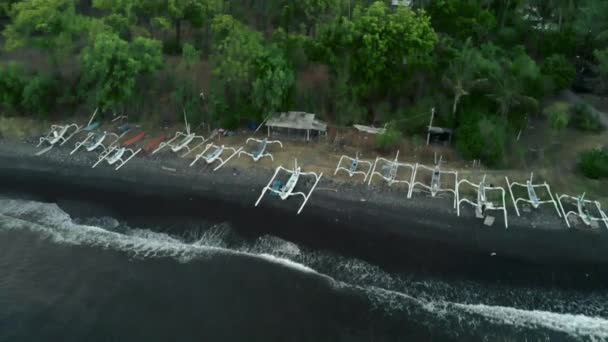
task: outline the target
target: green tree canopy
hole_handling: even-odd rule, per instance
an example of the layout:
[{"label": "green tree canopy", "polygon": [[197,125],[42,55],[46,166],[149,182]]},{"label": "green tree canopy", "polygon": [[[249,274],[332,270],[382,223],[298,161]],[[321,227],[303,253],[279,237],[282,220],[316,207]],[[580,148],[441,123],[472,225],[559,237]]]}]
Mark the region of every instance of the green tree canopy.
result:
[{"label": "green tree canopy", "polygon": [[11,6],[11,21],[4,31],[4,35],[6,39],[5,48],[10,49],[32,46],[48,51],[55,58],[70,51],[74,46],[75,40],[82,35],[85,24],[85,20],[75,12],[75,0],[23,0]]},{"label": "green tree canopy", "polygon": [[332,65],[336,71],[344,64],[349,65],[352,78],[357,84],[361,93],[378,92],[382,93],[396,86],[410,75],[417,68],[429,63],[438,40],[437,36],[431,26],[429,17],[423,12],[415,12],[409,8],[400,7],[392,11],[384,2],[375,2],[366,8],[358,7],[354,10],[352,21],[345,18],[338,18],[321,29],[320,38],[319,55]]},{"label": "green tree canopy", "polygon": [[94,38],[92,45],[84,49],[81,59],[83,70],[83,81],[93,89],[96,103],[103,109],[113,109],[128,102],[134,92],[138,76],[151,73],[163,66],[161,42],[155,40],[139,37],[130,43],[123,40],[114,33],[101,33]]}]

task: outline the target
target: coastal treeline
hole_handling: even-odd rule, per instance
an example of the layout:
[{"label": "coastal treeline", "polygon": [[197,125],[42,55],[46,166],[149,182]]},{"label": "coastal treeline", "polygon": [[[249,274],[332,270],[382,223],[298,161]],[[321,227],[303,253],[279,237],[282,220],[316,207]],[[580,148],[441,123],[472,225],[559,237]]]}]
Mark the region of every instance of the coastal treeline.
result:
[{"label": "coastal treeline", "polygon": [[436,108],[436,125],[455,129],[455,146],[465,158],[481,159],[488,165],[501,165],[509,138],[525,127],[531,116],[544,116],[556,131],[569,126],[590,132],[602,129],[596,113],[584,105],[543,110],[540,102],[566,89],[601,94],[608,92],[608,0],[404,0],[382,1],[354,0],[257,0],[235,1],[213,0],[4,0],[0,5],[0,25],[3,49],[0,70],[0,102],[3,114],[57,118],[76,112],[80,108],[99,108],[108,113],[128,113],[130,118],[153,121],[178,121],[184,111],[195,126],[200,122],[230,128],[250,122],[261,122],[269,113],[282,110],[312,111],[332,124],[342,126],[354,123],[388,125],[388,132],[378,141],[387,146],[396,143],[402,135],[423,132],[432,107]]}]

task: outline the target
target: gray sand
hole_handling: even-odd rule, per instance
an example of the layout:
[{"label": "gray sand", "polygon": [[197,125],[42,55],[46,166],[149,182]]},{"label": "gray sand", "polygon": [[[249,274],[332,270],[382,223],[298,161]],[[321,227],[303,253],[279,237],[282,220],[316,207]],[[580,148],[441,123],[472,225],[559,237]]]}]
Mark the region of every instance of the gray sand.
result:
[{"label": "gray sand", "polygon": [[[551,206],[525,214],[518,218],[509,203],[509,228],[505,229],[500,211],[495,213],[496,221],[492,227],[485,226],[482,221],[474,217],[474,211],[469,207],[462,204],[461,217],[457,217],[451,197],[433,198],[423,193],[415,193],[413,198],[408,200],[404,189],[365,185],[355,182],[347,183],[333,180],[331,175],[325,175],[300,216],[315,217],[349,226],[353,231],[396,236],[406,239],[422,239],[444,243],[474,250],[481,255],[513,258],[528,262],[554,264],[561,263],[608,264],[608,230],[600,229],[593,232],[569,229]],[[41,157],[35,157],[36,148],[31,143],[10,143],[0,142],[0,175],[6,180],[18,173],[77,183],[85,188],[128,189],[144,193],[157,194],[167,193],[180,194],[193,193],[206,198],[221,200],[241,207],[252,207],[261,191],[273,174],[273,170],[258,167],[252,162],[248,169],[235,168],[229,164],[215,172],[203,163],[188,168],[189,162],[166,150],[155,156],[139,155],[118,171],[104,163],[94,169],[90,168],[96,160],[96,154],[80,151],[73,155],[68,155],[73,143],[68,146],[55,148]],[[262,202],[261,207],[271,207],[287,221],[298,220],[297,211],[300,200],[281,201],[267,196]],[[305,189],[308,184],[299,185]]]}]

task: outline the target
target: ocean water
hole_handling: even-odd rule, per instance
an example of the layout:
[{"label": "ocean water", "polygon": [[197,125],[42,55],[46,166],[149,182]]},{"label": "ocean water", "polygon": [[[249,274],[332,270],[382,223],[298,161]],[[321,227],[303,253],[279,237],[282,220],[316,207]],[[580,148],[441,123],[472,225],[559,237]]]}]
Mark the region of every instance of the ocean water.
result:
[{"label": "ocean water", "polygon": [[421,273],[395,272],[355,257],[320,248],[312,248],[267,234],[243,234],[233,228],[230,218],[206,220],[204,210],[199,221],[186,223],[168,220],[135,226],[122,218],[82,212],[71,216],[59,204],[2,196],[0,200],[0,341],[608,341],[608,290],[582,290],[482,282],[474,279],[445,278]]}]

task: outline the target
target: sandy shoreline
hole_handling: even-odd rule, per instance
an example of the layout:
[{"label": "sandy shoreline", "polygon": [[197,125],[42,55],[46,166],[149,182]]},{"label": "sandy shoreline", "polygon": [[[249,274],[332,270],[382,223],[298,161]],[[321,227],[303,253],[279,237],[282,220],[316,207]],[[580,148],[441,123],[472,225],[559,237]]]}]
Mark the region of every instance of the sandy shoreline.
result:
[{"label": "sandy shoreline", "polygon": [[237,168],[229,164],[216,172],[204,166],[189,167],[187,162],[168,153],[157,156],[139,156],[117,172],[103,164],[91,170],[96,155],[81,153],[69,156],[69,148],[57,148],[40,157],[34,157],[35,149],[31,144],[2,142],[0,146],[0,178],[7,184],[46,183],[75,185],[84,191],[99,190],[110,192],[177,198],[186,201],[194,197],[213,202],[218,201],[234,207],[232,214],[238,216],[240,211],[248,215],[272,217],[271,222],[287,225],[304,222],[318,226],[327,225],[339,225],[350,234],[403,242],[403,249],[412,249],[408,254],[423,253],[419,258],[431,260],[449,258],[445,251],[410,248],[412,244],[440,249],[458,250],[466,256],[466,262],[491,267],[504,261],[514,265],[522,263],[532,267],[549,267],[559,271],[565,266],[596,273],[601,278],[608,279],[608,232],[604,229],[593,233],[566,229],[563,221],[549,212],[532,213],[525,219],[516,217],[512,209],[509,213],[509,229],[505,229],[501,221],[491,227],[484,226],[480,220],[474,218],[472,210],[467,210],[458,218],[451,206],[451,198],[434,199],[418,193],[409,201],[403,192],[382,186],[372,187],[361,185],[347,186],[328,177],[324,177],[301,215],[296,215],[299,200],[282,201],[269,197],[264,199],[260,207],[254,209],[254,203],[272,174],[271,170],[253,166],[247,169]]}]

